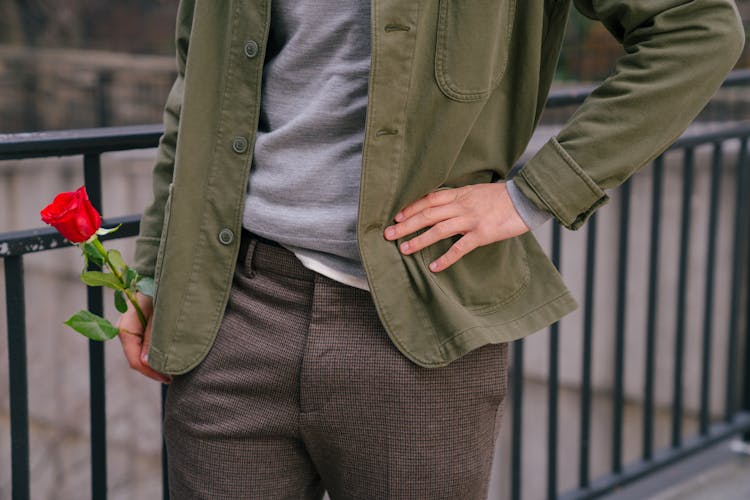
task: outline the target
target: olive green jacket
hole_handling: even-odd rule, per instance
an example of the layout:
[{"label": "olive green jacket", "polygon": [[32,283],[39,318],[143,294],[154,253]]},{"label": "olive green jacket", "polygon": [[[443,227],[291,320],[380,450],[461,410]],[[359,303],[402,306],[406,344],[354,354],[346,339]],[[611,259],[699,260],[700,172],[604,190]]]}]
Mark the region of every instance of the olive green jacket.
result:
[{"label": "olive green jacket", "polygon": [[[425,367],[439,367],[484,344],[511,341],[543,328],[574,309],[577,304],[531,233],[479,248],[448,269],[434,275],[426,265],[453,243],[449,238],[409,257],[398,252],[397,243],[384,240],[383,232],[399,209],[432,190],[503,179],[525,149],[542,111],[556,65],[571,0],[372,0],[370,84],[361,178],[358,237],[362,260],[378,313],[394,344],[406,357]],[[153,174],[154,200],[145,210],[136,247],[136,270],[155,277],[156,288],[150,363],[158,372],[183,373],[200,363],[212,344],[225,310],[238,252],[244,201],[257,125],[266,42],[270,23],[270,0],[182,0],[179,7],[176,32],[178,75],[165,107],[165,128]],[[534,204],[552,213],[565,228],[576,229],[608,199],[605,190],[616,186],[667,147],[683,131],[716,90],[741,53],[745,36],[732,0],[576,0],[579,11],[602,22],[626,48],[614,74],[597,89],[565,127],[528,162],[516,178],[517,185]]]}]

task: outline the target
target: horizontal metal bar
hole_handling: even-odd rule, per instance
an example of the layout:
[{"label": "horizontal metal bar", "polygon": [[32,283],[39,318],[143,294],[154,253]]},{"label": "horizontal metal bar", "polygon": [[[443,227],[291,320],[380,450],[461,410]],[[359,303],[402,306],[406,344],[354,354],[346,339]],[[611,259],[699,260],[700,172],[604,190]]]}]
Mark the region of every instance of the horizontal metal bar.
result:
[{"label": "horizontal metal bar", "polygon": [[750,69],[743,69],[737,70],[731,72],[722,84],[722,88],[727,87],[731,87],[742,86],[750,84]]},{"label": "horizontal metal bar", "polygon": [[588,85],[586,86],[578,86],[567,89],[562,89],[551,92],[547,100],[546,107],[551,108],[571,106],[581,104],[591,93],[596,87],[596,85]]},{"label": "horizontal metal bar", "polygon": [[744,138],[750,136],[750,122],[740,122],[739,124],[730,126],[715,130],[685,135],[676,140],[668,149],[671,150],[691,147],[718,142],[731,139]]},{"label": "horizontal metal bar", "polygon": [[654,454],[653,460],[641,460],[626,466],[620,474],[611,474],[603,476],[592,482],[589,488],[576,490],[565,494],[559,497],[560,500],[585,500],[598,498],[618,488],[635,481],[686,458],[730,437],[750,430],[750,412],[737,413],[731,423],[722,422],[712,425],[707,435],[684,441],[681,447],[676,449],[670,448]]},{"label": "horizontal metal bar", "polygon": [[163,132],[163,125],[146,125],[38,132],[7,134],[0,134],[0,160],[78,155],[88,153],[152,148],[157,146],[159,139]]},{"label": "horizontal metal bar", "polygon": [[[11,232],[0,234],[0,258],[15,256],[55,249],[62,247],[73,246],[70,242],[62,237],[54,228],[48,227]],[[136,215],[128,216],[114,217],[103,220],[102,227],[112,227],[122,224],[121,228],[116,232],[100,237],[102,241],[137,236],[139,230],[140,216]]]}]

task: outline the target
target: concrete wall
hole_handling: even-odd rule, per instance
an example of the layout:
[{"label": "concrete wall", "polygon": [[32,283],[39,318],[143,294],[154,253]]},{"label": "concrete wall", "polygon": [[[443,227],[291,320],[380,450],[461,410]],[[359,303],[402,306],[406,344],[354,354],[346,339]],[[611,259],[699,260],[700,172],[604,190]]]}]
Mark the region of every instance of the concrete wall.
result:
[{"label": "concrete wall", "polygon": [[167,56],[149,56],[95,51],[42,49],[0,46],[0,133],[153,123],[161,121],[161,112],[167,93],[173,82],[176,68],[174,58]]}]

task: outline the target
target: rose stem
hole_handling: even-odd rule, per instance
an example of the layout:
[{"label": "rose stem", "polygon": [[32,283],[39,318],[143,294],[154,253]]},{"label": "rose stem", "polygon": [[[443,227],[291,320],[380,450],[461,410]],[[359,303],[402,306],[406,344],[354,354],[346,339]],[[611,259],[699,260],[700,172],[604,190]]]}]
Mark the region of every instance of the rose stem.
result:
[{"label": "rose stem", "polygon": [[123,287],[122,291],[125,293],[127,297],[134,307],[138,315],[141,324],[145,330],[147,323],[145,316],[136,299],[126,287],[125,289],[125,282],[122,275],[111,262],[107,251],[98,238],[95,238],[92,242],[95,247],[105,260],[105,262],[116,278],[122,283]]}]

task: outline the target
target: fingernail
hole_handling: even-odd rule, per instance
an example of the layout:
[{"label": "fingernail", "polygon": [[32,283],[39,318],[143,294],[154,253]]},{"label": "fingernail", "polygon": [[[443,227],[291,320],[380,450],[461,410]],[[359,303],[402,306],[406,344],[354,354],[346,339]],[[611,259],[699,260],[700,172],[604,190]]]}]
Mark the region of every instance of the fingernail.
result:
[{"label": "fingernail", "polygon": [[402,252],[407,252],[409,249],[409,243],[407,242],[405,242],[401,244],[400,248]]},{"label": "fingernail", "polygon": [[435,271],[437,271],[438,267],[438,263],[436,262],[432,262],[429,266],[430,270]]},{"label": "fingernail", "polygon": [[147,363],[148,359],[148,354],[149,353],[145,352],[141,354],[141,361],[145,363]]},{"label": "fingernail", "polygon": [[393,238],[395,235],[395,229],[391,226],[386,229],[385,234],[387,238]]},{"label": "fingernail", "polygon": [[403,212],[398,212],[394,218],[397,222],[401,222],[404,218],[404,216]]}]

